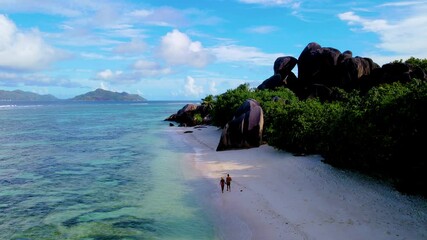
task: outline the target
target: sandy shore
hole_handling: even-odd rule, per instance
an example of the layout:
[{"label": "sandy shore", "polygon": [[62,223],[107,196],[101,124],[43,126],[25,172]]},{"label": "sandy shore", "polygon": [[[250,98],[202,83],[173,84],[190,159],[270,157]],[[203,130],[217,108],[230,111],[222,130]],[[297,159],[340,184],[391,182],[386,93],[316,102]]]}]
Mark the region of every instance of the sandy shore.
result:
[{"label": "sandy shore", "polygon": [[[276,150],[266,144],[258,148],[215,152],[221,132],[216,127],[198,128],[175,128],[179,138],[194,148],[191,159],[184,164],[193,179],[205,183],[203,193],[215,213],[214,220],[219,239],[359,239],[427,239],[427,201],[420,198],[402,195],[389,186],[360,175],[336,169],[321,162],[321,156],[297,157],[285,152]],[[221,193],[219,184],[220,176],[225,177],[228,172],[233,179],[230,192]],[[194,131],[191,133],[184,133],[184,131]]]}]

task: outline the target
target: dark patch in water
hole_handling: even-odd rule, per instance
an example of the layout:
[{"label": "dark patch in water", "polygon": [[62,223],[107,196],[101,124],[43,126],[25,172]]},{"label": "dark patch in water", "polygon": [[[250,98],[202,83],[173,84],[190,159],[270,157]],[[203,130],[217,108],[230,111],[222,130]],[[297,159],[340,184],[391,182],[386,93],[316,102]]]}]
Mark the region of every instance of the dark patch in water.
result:
[{"label": "dark patch in water", "polygon": [[[132,229],[139,230],[145,232],[156,232],[156,228],[154,227],[155,223],[155,219],[143,218],[139,218],[132,216],[128,216],[126,215],[113,218],[107,218],[101,219],[80,221],[81,218],[90,213],[87,213],[71,218],[66,221],[62,222],[62,225],[66,227],[72,227],[77,225],[81,223],[100,222],[113,222],[111,227],[118,228]],[[104,212],[100,210],[91,212]],[[102,235],[98,237],[103,237]]]},{"label": "dark patch in water", "polygon": [[149,219],[143,218],[137,219],[139,218],[135,218],[135,220],[130,220],[118,222],[114,223],[113,226],[119,228],[128,228],[141,230],[153,232],[156,232],[156,230],[153,226],[155,222],[154,219]]},{"label": "dark patch in water", "polygon": [[129,239],[141,240],[144,238],[132,236],[128,236],[112,235],[107,235],[109,236],[103,235],[97,235],[95,236],[90,236],[91,239],[96,240],[112,240]]},{"label": "dark patch in water", "polygon": [[19,185],[29,183],[34,181],[28,179],[22,178],[12,178],[10,179],[0,179],[0,185]]},{"label": "dark patch in water", "polygon": [[17,194],[19,195],[7,196],[0,196],[0,203],[7,204],[8,204],[11,206],[13,206],[18,205],[18,204],[31,198],[38,197],[41,195],[31,194]]},{"label": "dark patch in water", "polygon": [[98,209],[85,213],[79,215],[75,217],[69,219],[63,222],[62,223],[63,226],[70,227],[78,225],[80,223],[86,223],[98,221],[109,221],[117,219],[118,218],[105,218],[101,220],[98,219],[94,220],[88,220],[82,221],[79,219],[84,218],[84,217],[93,213],[106,213],[115,211],[119,210],[124,207],[127,207],[125,206],[120,206],[122,207],[118,207],[104,208]]},{"label": "dark patch in water", "polygon": [[126,206],[121,206],[119,207],[114,207],[100,208],[93,211],[90,213],[106,213],[116,211],[121,209]]},{"label": "dark patch in water", "polygon": [[34,216],[43,217],[47,215],[51,212],[53,212],[58,204],[58,203],[41,202],[37,202],[34,206],[29,207],[26,211],[25,209],[26,216]]},{"label": "dark patch in water", "polygon": [[44,239],[48,240],[53,239],[64,239],[64,237],[61,237],[61,233],[55,225],[38,225],[40,226],[35,226],[25,230],[22,234],[14,235],[16,236],[11,239],[16,240],[27,240]]},{"label": "dark patch in water", "polygon": [[79,218],[81,216],[76,216],[78,217],[74,217],[67,220],[63,222],[62,223],[63,226],[68,227],[72,227],[78,225],[80,223]]}]

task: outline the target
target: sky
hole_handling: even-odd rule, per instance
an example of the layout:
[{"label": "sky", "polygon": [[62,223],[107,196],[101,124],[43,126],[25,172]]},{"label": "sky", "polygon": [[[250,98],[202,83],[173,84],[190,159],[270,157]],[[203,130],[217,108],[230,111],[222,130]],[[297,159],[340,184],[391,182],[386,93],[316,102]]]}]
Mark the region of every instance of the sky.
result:
[{"label": "sky", "polygon": [[427,0],[402,1],[366,0],[359,1],[323,0],[182,0],[175,1],[150,0],[0,0],[0,90],[20,89],[41,94],[51,94],[64,100],[99,88],[112,91],[138,94],[149,100],[199,100],[211,94],[217,95],[246,82],[254,89],[273,74],[273,63],[278,57],[292,56],[297,58],[307,44],[314,41],[325,47],[332,47],[342,51],[351,50],[354,56],[370,57],[380,65],[396,60],[405,60],[410,57],[427,58]]}]

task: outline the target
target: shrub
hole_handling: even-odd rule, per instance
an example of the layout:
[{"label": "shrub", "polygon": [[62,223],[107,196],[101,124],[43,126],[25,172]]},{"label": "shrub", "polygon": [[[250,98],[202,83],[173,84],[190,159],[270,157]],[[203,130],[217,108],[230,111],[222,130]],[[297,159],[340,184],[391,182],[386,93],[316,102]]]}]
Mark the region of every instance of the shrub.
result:
[{"label": "shrub", "polygon": [[212,112],[212,121],[215,126],[224,127],[227,122],[231,120],[234,113],[238,108],[246,99],[251,98],[252,94],[252,90],[249,88],[249,84],[243,84],[232,90],[228,90],[224,93],[220,95],[216,96],[216,97]]},{"label": "shrub", "polygon": [[[415,80],[408,83],[398,83],[386,84],[373,88],[362,96],[359,91],[346,92],[340,89],[334,89],[339,97],[335,102],[321,102],[317,99],[312,99],[300,101],[290,89],[282,88],[273,91],[269,90],[258,90],[250,89],[248,84],[244,84],[223,94],[206,99],[212,107],[213,124],[222,127],[231,120],[236,110],[246,99],[251,98],[257,100],[262,106],[264,113],[264,138],[272,147],[296,153],[318,153],[325,157],[326,161],[336,166],[355,169],[383,179],[391,179],[400,190],[415,193],[420,193],[427,196],[427,159],[418,156],[423,156],[427,133],[427,81]],[[427,71],[427,60],[410,58],[406,62]]]}]

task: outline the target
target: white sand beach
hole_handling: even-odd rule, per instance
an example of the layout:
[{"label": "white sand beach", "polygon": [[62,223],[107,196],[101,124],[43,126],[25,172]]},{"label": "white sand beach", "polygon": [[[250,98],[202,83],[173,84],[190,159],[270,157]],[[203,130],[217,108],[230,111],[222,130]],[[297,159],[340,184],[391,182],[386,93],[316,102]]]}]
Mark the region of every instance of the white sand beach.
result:
[{"label": "white sand beach", "polygon": [[[174,128],[178,137],[194,148],[195,152],[183,166],[194,181],[205,182],[203,192],[213,210],[219,239],[352,239],[356,240],[365,239],[387,240],[394,239],[427,239],[427,201],[421,198],[403,195],[388,185],[373,180],[365,176],[334,168],[322,162],[321,156],[312,156],[298,157],[286,152],[277,150],[267,145],[250,149],[215,152],[221,133],[216,127],[209,127],[203,128]],[[219,177],[225,177],[227,173],[232,177],[231,192],[220,193]],[[194,131],[191,133],[184,133],[184,131]]]}]

